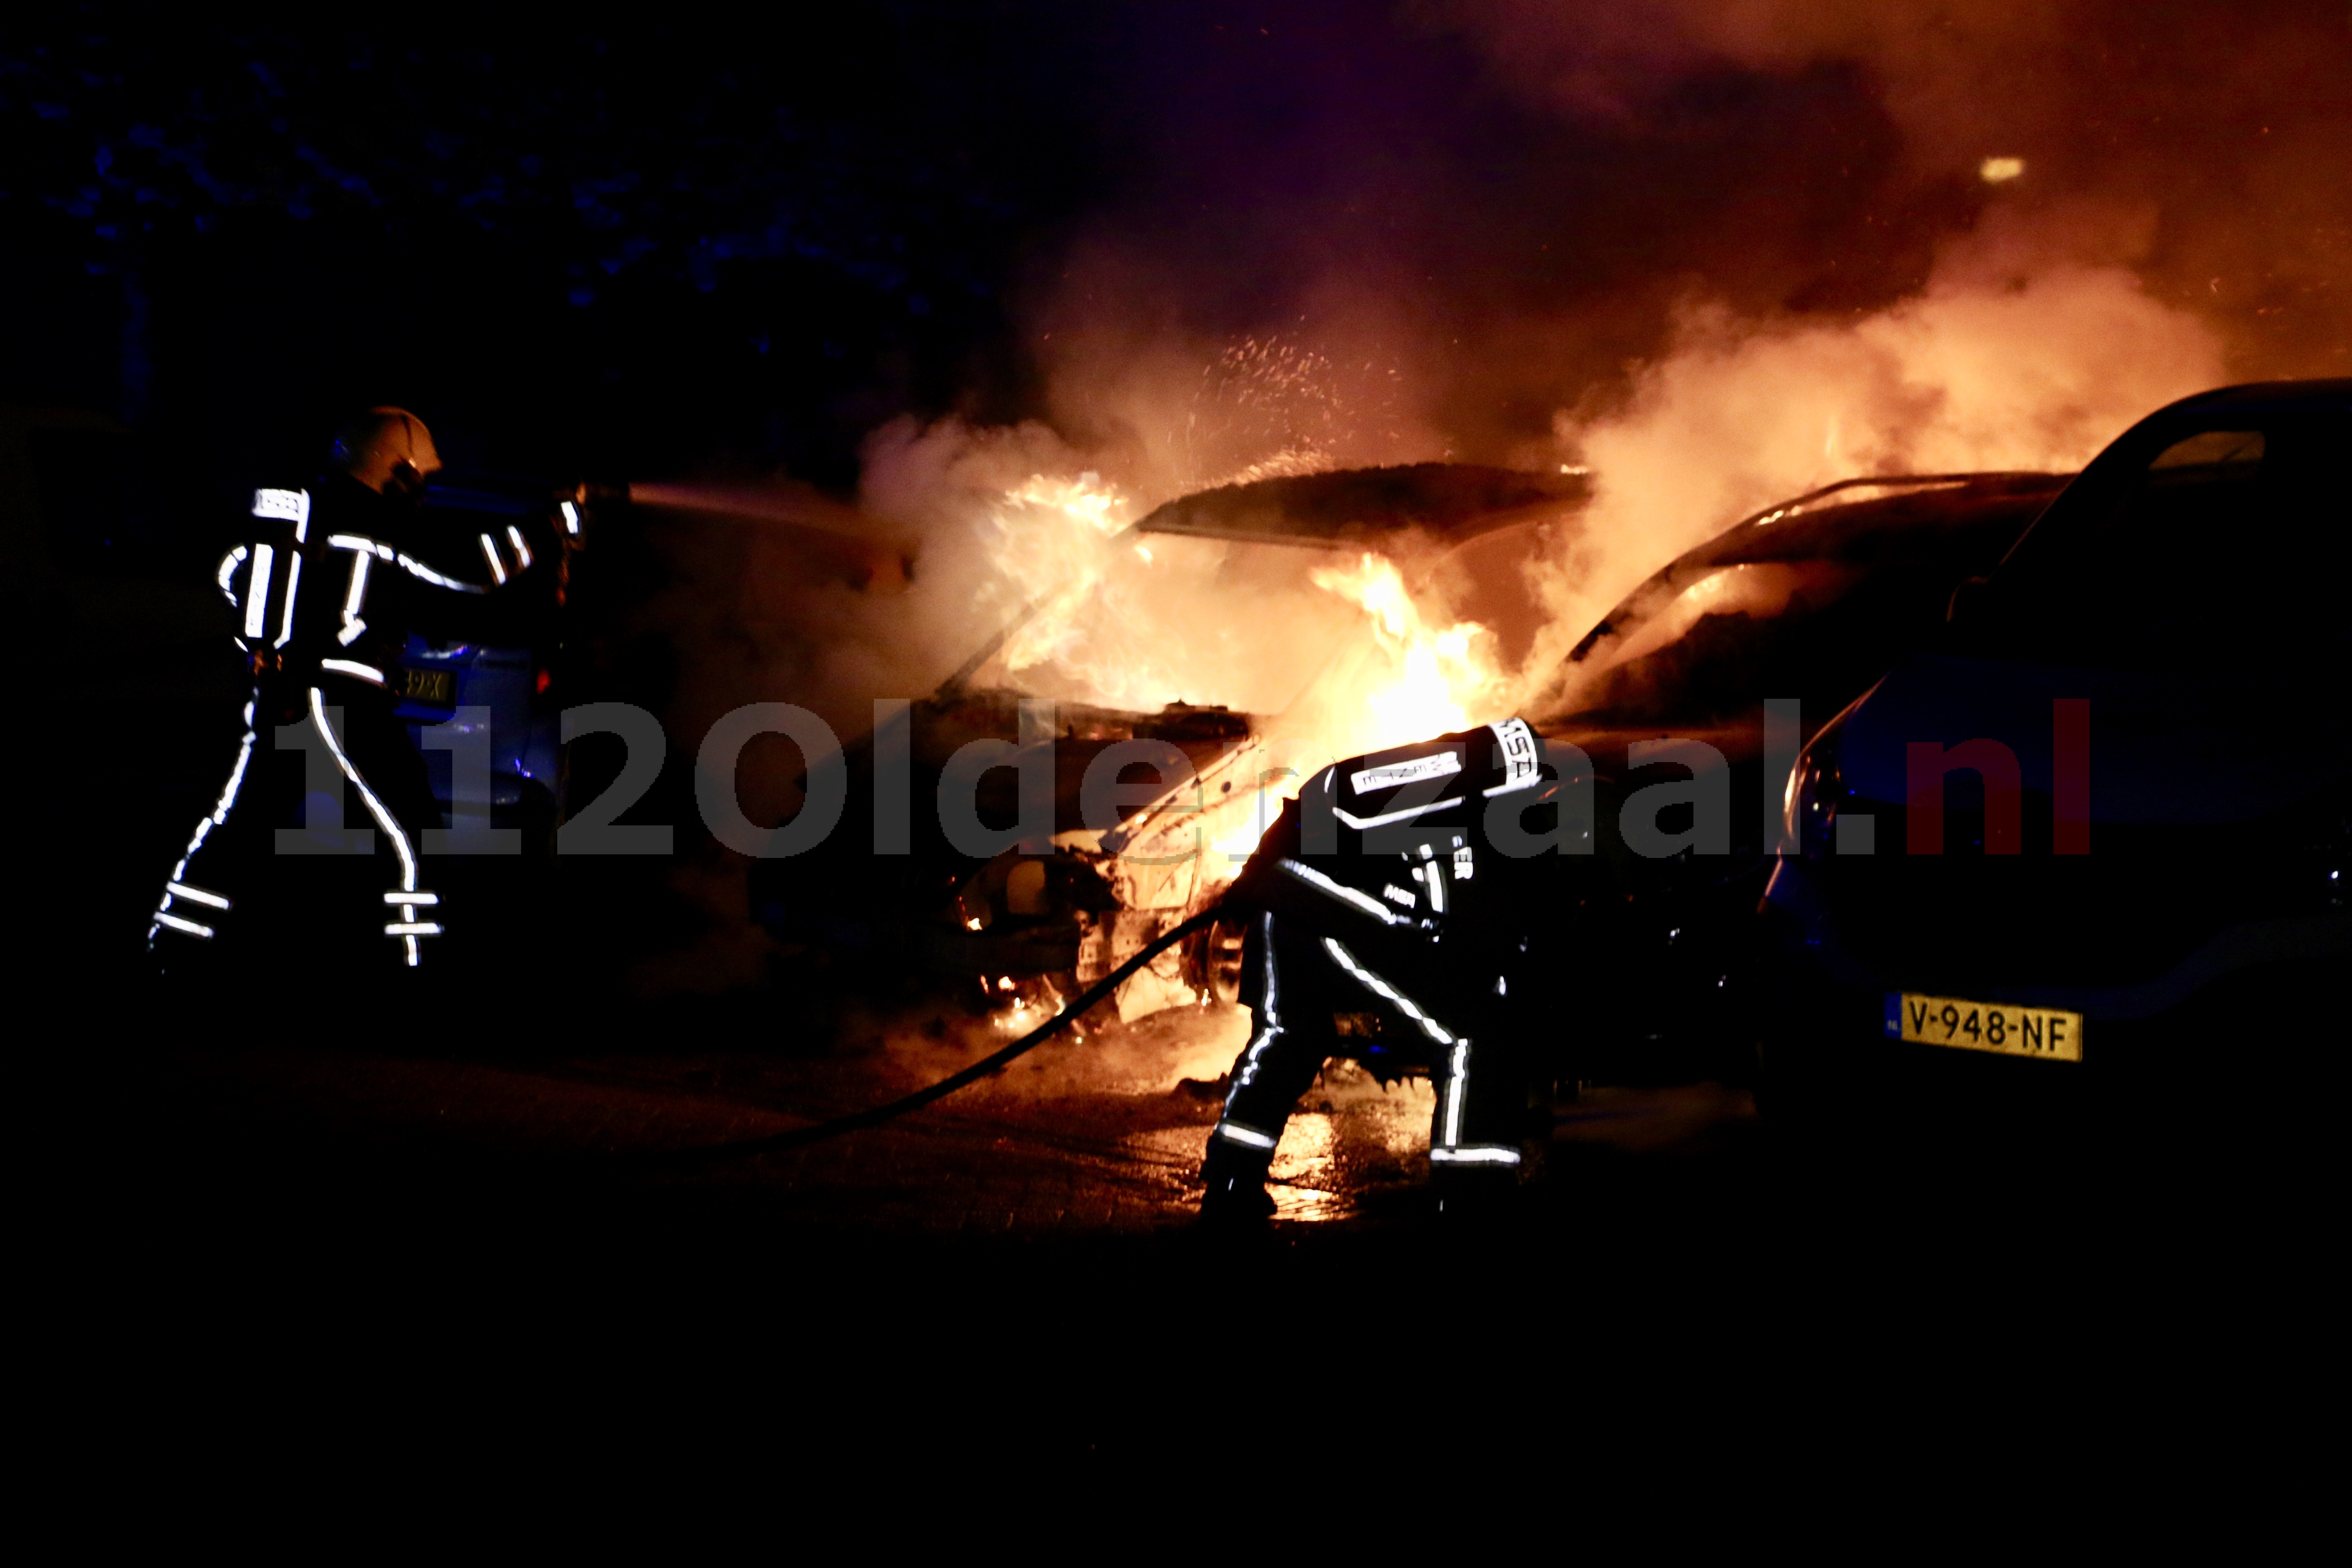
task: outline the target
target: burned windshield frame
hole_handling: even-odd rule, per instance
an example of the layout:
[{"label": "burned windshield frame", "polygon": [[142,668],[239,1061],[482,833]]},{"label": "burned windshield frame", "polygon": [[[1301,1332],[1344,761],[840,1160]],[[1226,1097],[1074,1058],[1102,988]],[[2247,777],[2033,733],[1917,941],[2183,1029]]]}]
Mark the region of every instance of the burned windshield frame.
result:
[{"label": "burned windshield frame", "polygon": [[1762,563],[1729,562],[1709,564],[1640,617],[1612,616],[1619,637],[1634,643],[1693,592],[1725,574],[1751,566],[1780,569],[1791,575],[1769,613],[1756,614],[1756,600],[1702,610],[1664,641],[1629,657],[1591,662],[1610,650],[1590,638],[1581,647],[1584,658],[1564,660],[1554,676],[1556,694],[1537,705],[1533,721],[1545,726],[1570,720],[1688,722],[1730,716],[1753,703],[1758,660],[1769,643],[1801,631],[1850,600],[1870,576],[1865,568],[1825,554]]},{"label": "burned windshield frame", "polygon": [[[1932,638],[1952,591],[1937,563],[1948,563],[1955,576],[1973,559],[1988,562],[2008,541],[1983,542],[1988,530],[2021,534],[2070,480],[2065,474],[2022,470],[1852,479],[1828,486],[1752,515],[1650,576],[1586,635],[1553,675],[1549,695],[1533,709],[1542,723],[1598,717],[1612,721],[1694,722],[1709,704],[1698,696],[1708,684],[1705,665],[1759,658],[1784,631],[1804,627],[1820,616],[1852,613],[1883,595],[1917,595],[1918,637]],[[1675,637],[1628,658],[1614,650],[1634,646],[1693,591],[1726,572],[1744,567],[1789,569],[1798,578],[1773,614],[1759,616],[1735,603],[1696,616]],[[1651,686],[1652,699],[1629,703],[1628,687]],[[1690,650],[1715,644],[1713,660]]]}]

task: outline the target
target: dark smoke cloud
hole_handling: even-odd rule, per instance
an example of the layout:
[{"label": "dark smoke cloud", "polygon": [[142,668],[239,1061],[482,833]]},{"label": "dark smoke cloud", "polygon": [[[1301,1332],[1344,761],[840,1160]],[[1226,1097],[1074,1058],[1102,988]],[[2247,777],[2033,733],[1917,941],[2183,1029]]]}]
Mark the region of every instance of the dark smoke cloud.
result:
[{"label": "dark smoke cloud", "polygon": [[[1747,318],[1835,319],[1885,308],[1925,289],[1941,253],[1973,237],[1977,267],[2005,266],[2015,282],[2056,265],[2126,267],[2153,300],[2192,314],[2220,334],[2231,377],[2344,374],[2351,338],[2352,26],[2342,5],[1762,3],[1759,0],[1428,0],[1380,16],[1357,5],[1208,7],[1135,25],[1132,110],[1150,169],[1038,289],[1036,351],[1057,375],[1056,421],[1079,439],[1150,443],[1162,410],[1129,411],[1114,389],[1140,379],[1179,379],[1239,335],[1278,333],[1361,374],[1396,370],[1408,396],[1382,420],[1359,422],[1349,455],[1512,458],[1559,411],[1606,405],[1632,390],[1623,366],[1666,347],[1678,303],[1700,296]],[[1995,155],[2024,159],[2023,178],[1989,186],[1978,170]]]},{"label": "dark smoke cloud", "polygon": [[2101,0],[1963,0],[1963,4],[1760,3],[1756,0],[1648,0],[1610,8],[1607,32],[1589,26],[1599,8],[1518,0],[1456,0],[1433,12],[1478,39],[1513,89],[1574,113],[1600,107],[1641,121],[1658,100],[1638,89],[1725,64],[1762,72],[1858,68],[1902,136],[1895,181],[1915,189],[1965,179],[1989,155],[2022,156],[2028,174],[2006,198],[2035,216],[2042,243],[2074,260],[2129,262],[2158,297],[2189,303],[2225,331],[2237,373],[2252,376],[2343,374],[2352,308],[2346,292],[2352,228],[2352,11],[2334,3],[2156,5]]}]

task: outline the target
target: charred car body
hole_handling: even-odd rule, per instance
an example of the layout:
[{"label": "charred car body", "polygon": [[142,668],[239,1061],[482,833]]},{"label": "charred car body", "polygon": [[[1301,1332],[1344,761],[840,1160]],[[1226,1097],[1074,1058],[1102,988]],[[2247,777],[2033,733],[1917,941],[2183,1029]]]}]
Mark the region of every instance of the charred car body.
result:
[{"label": "charred car body", "polygon": [[1898,667],[1811,742],[1790,784],[1790,826],[1803,847],[1777,870],[1766,910],[1778,957],[1765,1021],[1763,1099],[1767,1114],[1823,1130],[1895,1107],[1976,1126],[2173,1125],[2136,1112],[2218,1074],[2274,1083],[2328,1065],[2310,1048],[2328,1032],[2352,938],[2344,885],[2352,864],[2352,747],[2343,679],[2352,661],[2341,602],[2352,513],[2352,380],[2227,388],[2160,409],[2116,440],[2062,495],[1990,576],[1957,597],[1947,636]]}]

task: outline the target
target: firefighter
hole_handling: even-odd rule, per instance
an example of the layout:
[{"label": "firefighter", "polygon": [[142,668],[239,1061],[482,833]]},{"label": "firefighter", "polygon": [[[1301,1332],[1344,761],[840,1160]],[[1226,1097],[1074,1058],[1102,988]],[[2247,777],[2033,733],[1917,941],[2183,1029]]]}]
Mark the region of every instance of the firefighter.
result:
[{"label": "firefighter", "polygon": [[1536,1020],[1527,1016],[1530,973],[1560,941],[1548,927],[1543,868],[1523,841],[1499,855],[1486,835],[1503,813],[1515,832],[1522,811],[1540,804],[1557,816],[1560,779],[1523,721],[1513,721],[1325,769],[1287,805],[1233,889],[1228,904],[1249,909],[1241,1000],[1255,1012],[1254,1033],[1232,1069],[1226,1100],[1203,1157],[1203,1219],[1264,1219],[1275,1209],[1264,1182],[1293,1104],[1331,1058],[1358,1058],[1386,1081],[1409,1064],[1427,1068],[1436,1090],[1429,1154],[1441,1211],[1489,1210],[1517,1186],[1528,1156],[1530,1090],[1549,1084]]},{"label": "firefighter", "polygon": [[[455,559],[451,541],[432,539],[422,510],[427,479],[441,465],[429,431],[412,413],[377,406],[351,421],[335,437],[330,469],[309,489],[257,490],[251,535],[221,560],[216,581],[238,616],[235,640],[253,677],[242,740],[222,791],[171,872],[151,921],[148,944],[165,973],[223,969],[226,956],[241,949],[331,951],[339,961],[414,971],[445,927],[445,911],[420,859],[423,830],[442,821],[422,758],[396,711],[396,659],[412,634],[447,637],[532,569],[535,552],[520,527],[479,535],[475,559]],[[357,795],[373,854],[335,855],[344,796]]]}]

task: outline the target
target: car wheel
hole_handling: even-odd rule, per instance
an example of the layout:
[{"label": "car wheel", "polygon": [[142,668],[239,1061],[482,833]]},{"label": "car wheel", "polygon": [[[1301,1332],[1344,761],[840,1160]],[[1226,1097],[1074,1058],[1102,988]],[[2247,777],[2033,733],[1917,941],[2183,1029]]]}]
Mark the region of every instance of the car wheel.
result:
[{"label": "car wheel", "polygon": [[1218,1004],[1231,1005],[1238,1004],[1244,963],[1244,928],[1241,923],[1220,919],[1199,940],[1194,963],[1200,988]]}]

